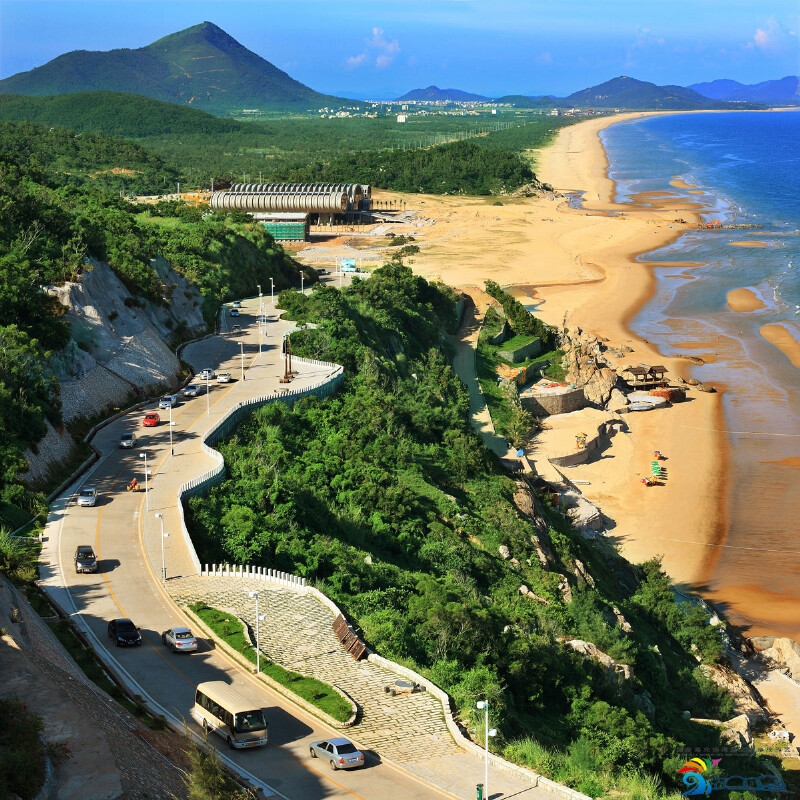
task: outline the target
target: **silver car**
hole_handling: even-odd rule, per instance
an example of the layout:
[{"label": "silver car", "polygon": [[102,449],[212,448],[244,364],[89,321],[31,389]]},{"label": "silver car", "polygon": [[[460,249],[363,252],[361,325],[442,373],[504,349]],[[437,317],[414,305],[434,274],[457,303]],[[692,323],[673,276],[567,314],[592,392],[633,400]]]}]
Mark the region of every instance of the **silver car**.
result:
[{"label": "silver car", "polygon": [[169,394],[162,397],[159,402],[159,407],[166,409],[173,408],[178,404],[178,399],[176,395]]},{"label": "silver car", "polygon": [[194,383],[190,383],[184,388],[183,392],[184,396],[188,397],[192,397],[196,396],[201,392],[201,388],[199,384]]},{"label": "silver car", "polygon": [[217,377],[217,383],[222,384],[231,382],[232,376],[230,372],[220,372]]},{"label": "silver car", "polygon": [[135,446],[135,442],[136,438],[134,432],[125,432],[121,434],[119,441],[119,447],[126,449],[132,448]]},{"label": "silver car", "polygon": [[79,492],[77,498],[77,506],[95,506],[97,499],[97,489],[90,487],[84,487]]},{"label": "silver car", "polygon": [[327,740],[315,742],[310,745],[310,754],[312,758],[320,758],[328,761],[331,769],[335,771],[341,769],[351,769],[364,766],[365,760],[364,754],[360,751],[348,740],[344,738],[334,738]]},{"label": "silver car", "polygon": [[176,627],[163,632],[161,637],[163,644],[170,648],[173,653],[180,652],[192,652],[196,651],[198,646],[197,641],[190,629],[183,627]]},{"label": "silver car", "polygon": [[204,368],[199,374],[199,379],[204,380],[210,380],[215,377],[215,373],[213,369],[209,368]]}]

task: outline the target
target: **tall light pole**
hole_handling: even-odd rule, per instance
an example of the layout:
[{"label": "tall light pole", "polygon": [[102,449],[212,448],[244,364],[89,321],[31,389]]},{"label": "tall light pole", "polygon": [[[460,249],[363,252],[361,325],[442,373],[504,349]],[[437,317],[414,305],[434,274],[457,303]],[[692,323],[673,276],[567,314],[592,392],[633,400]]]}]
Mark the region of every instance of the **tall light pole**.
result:
[{"label": "tall light pole", "polygon": [[257,674],[260,673],[260,652],[259,629],[259,608],[258,604],[259,600],[259,595],[258,591],[251,591],[247,594],[250,598],[255,600],[256,622],[256,645],[257,667]]},{"label": "tall light pole", "polygon": [[273,306],[275,305],[274,296],[274,281],[272,277],[270,277],[271,287],[271,302]]},{"label": "tall light pole", "polygon": [[165,548],[165,539],[169,537],[170,534],[164,532],[164,527],[163,514],[159,512],[155,514],[155,517],[160,520],[161,528],[161,537],[162,573],[162,582],[166,582]]},{"label": "tall light pole", "polygon": [[208,372],[206,372],[206,385],[207,407],[207,415],[211,414],[210,413],[210,376]]},{"label": "tall light pole", "polygon": [[241,368],[241,373],[242,381],[246,380],[245,379],[244,365],[244,361],[243,342],[240,341]]},{"label": "tall light pole", "polygon": [[144,471],[145,475],[146,495],[146,510],[149,511],[149,482],[148,478],[147,457],[147,453],[143,451],[139,453],[139,457],[144,459]]},{"label": "tall light pole", "polygon": [[170,403],[169,410],[169,417],[170,439],[170,452],[171,456],[174,456],[173,439],[173,433],[172,429],[173,425],[172,412],[172,406]]},{"label": "tall light pole", "polygon": [[301,293],[304,293],[304,275],[302,271],[300,272],[301,282]]},{"label": "tall light pole", "polygon": [[489,758],[489,738],[498,735],[495,728],[489,729],[489,707],[488,700],[482,700],[477,702],[476,707],[485,711],[485,770],[484,793],[484,800],[489,800],[488,778]]}]

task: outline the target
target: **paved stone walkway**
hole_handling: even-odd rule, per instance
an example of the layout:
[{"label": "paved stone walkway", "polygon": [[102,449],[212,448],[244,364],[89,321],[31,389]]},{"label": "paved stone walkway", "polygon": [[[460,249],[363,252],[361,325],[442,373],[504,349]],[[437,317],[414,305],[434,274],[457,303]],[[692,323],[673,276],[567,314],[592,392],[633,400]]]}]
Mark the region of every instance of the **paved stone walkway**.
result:
[{"label": "paved stone walkway", "polygon": [[309,675],[341,688],[362,707],[358,722],[351,730],[352,736],[362,745],[397,763],[403,764],[419,759],[422,752],[425,760],[438,760],[463,750],[455,744],[445,724],[441,702],[426,692],[392,697],[383,690],[398,679],[398,674],[366,661],[356,662],[339,643],[332,627],[334,616],[330,609],[313,596],[254,579],[192,576],[168,581],[169,593],[178,604],[185,605],[201,600],[211,606],[235,615],[255,629],[255,607],[247,592],[259,590],[259,612],[267,617],[260,624],[260,649],[270,660],[299,673]]}]

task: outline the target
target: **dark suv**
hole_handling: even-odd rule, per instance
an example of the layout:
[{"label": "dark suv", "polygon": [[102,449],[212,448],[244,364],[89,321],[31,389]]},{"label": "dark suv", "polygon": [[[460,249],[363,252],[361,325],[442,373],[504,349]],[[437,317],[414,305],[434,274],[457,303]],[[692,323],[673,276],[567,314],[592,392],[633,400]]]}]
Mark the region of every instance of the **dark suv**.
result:
[{"label": "dark suv", "polygon": [[92,546],[78,546],[74,555],[74,560],[76,573],[93,573],[97,571],[97,561]]},{"label": "dark suv", "polygon": [[142,644],[142,638],[138,628],[133,623],[130,619],[124,618],[112,620],[108,623],[108,636],[115,641],[116,647],[129,646],[136,646]]}]

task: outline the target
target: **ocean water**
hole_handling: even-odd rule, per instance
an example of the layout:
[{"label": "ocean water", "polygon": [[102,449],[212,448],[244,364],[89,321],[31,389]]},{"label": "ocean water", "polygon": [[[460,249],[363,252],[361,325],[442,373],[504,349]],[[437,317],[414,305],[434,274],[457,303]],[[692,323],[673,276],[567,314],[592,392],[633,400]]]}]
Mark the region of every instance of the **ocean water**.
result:
[{"label": "ocean water", "polygon": [[[642,261],[658,262],[656,296],[632,322],[633,331],[659,346],[662,353],[702,357],[707,363],[692,368],[692,375],[723,390],[724,427],[730,446],[727,538],[715,550],[717,558],[697,588],[718,604],[731,620],[753,635],[788,635],[800,640],[800,368],[762,334],[764,325],[779,325],[800,341],[800,112],[739,112],[667,115],[614,124],[601,134],[620,202],[632,202],[646,193],[669,194],[700,203],[705,221],[721,220],[723,229],[687,231],[674,245],[641,256]],[[755,312],[733,312],[727,302],[728,291],[748,287],[765,305]]]}]

